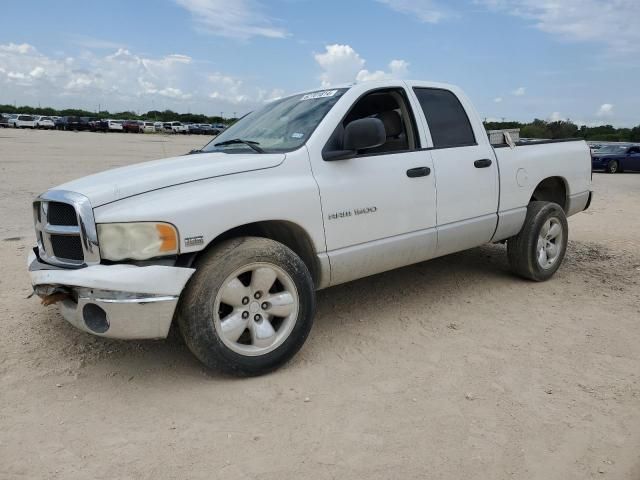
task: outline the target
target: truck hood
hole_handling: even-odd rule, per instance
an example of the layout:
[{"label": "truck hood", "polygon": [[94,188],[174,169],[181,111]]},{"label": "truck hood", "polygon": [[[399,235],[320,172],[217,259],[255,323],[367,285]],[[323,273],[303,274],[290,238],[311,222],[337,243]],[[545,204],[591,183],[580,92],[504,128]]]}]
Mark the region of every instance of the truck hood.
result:
[{"label": "truck hood", "polygon": [[118,200],[150,191],[190,182],[216,177],[275,167],[281,164],[285,158],[285,154],[231,154],[216,152],[188,155],[146,162],[109,170],[60,185],[54,190],[64,190],[76,192],[88,197],[93,208]]}]

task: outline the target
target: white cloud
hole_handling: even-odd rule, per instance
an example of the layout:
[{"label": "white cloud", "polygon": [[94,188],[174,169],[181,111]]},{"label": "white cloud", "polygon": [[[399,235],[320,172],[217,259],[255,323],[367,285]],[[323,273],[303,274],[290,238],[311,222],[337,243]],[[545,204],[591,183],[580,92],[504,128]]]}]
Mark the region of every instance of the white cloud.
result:
[{"label": "white cloud", "polygon": [[386,5],[395,11],[412,16],[421,22],[434,24],[439,22],[450,15],[447,9],[432,0],[377,0],[378,2]]},{"label": "white cloud", "polygon": [[409,65],[410,65],[407,61],[403,60],[393,60],[389,63],[389,67],[391,74],[395,77],[404,77],[408,75],[409,69]]},{"label": "white cloud", "polygon": [[159,89],[158,94],[165,97],[182,100],[189,100],[192,96],[191,94],[183,93],[181,89],[178,88],[168,87],[165,88],[160,90]]},{"label": "white cloud", "polygon": [[31,53],[35,51],[31,45],[27,44],[20,44],[8,43],[10,44],[0,45],[0,52],[15,53],[25,55],[23,54]]},{"label": "white cloud", "polygon": [[44,77],[45,72],[44,68],[40,66],[36,66],[29,74],[30,76],[36,78],[41,78],[43,75]]},{"label": "white cloud", "polygon": [[492,100],[496,103],[501,103],[503,100],[503,98],[501,97],[497,97]]},{"label": "white cloud", "polygon": [[197,102],[199,111],[214,113],[237,110],[243,112],[272,99],[283,95],[283,91],[278,89],[268,89],[245,85],[242,80],[219,72],[207,72],[202,63],[194,61],[190,56],[175,53],[159,57],[145,57],[122,47],[106,56],[84,51],[81,56],[73,57],[46,56],[31,45],[0,44],[0,90],[2,98],[22,104],[40,104],[63,108],[76,107],[94,110],[99,105],[112,111],[162,109],[169,108],[179,111],[191,109],[187,102]]},{"label": "white cloud", "polygon": [[600,117],[610,117],[613,115],[614,111],[614,105],[613,105],[609,103],[603,103],[599,108],[597,112],[597,116]]},{"label": "white cloud", "polygon": [[551,122],[561,121],[564,120],[560,112],[552,112],[548,119]]},{"label": "white cloud", "polygon": [[569,41],[598,43],[606,46],[609,52],[619,54],[630,54],[640,52],[640,29],[637,22],[640,17],[640,2],[636,0],[544,0],[474,0],[478,3],[486,5],[490,8],[529,20],[538,29]]},{"label": "white cloud", "polygon": [[199,30],[205,33],[225,37],[241,39],[256,37],[283,38],[288,33],[283,29],[274,26],[271,18],[264,14],[261,6],[255,0],[175,0],[177,4],[188,10],[192,15]]},{"label": "white cloud", "polygon": [[517,88],[510,93],[515,96],[522,96],[526,94],[526,88],[524,87],[519,87]]},{"label": "white cloud", "polygon": [[349,45],[332,44],[325,47],[325,52],[320,54],[315,54],[315,61],[319,64],[323,71],[321,77],[322,85],[327,86],[333,84],[351,82],[355,80],[359,72],[363,69],[365,62],[355,50]]},{"label": "white cloud", "polygon": [[323,71],[320,78],[323,86],[327,86],[356,81],[362,82],[367,81],[381,80],[393,78],[404,78],[408,73],[409,63],[404,60],[396,59],[392,60],[388,65],[389,71],[378,70],[374,71],[370,71],[364,68],[366,61],[349,45],[332,44],[326,46],[324,53],[315,54],[314,58]]}]

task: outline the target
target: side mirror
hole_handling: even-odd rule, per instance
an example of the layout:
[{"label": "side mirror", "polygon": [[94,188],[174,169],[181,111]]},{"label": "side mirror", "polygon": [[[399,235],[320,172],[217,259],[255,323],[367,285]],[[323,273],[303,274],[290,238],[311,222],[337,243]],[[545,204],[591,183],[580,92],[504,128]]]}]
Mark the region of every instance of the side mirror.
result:
[{"label": "side mirror", "polygon": [[343,150],[329,151],[324,153],[323,157],[325,161],[332,161],[353,158],[359,151],[377,147],[383,145],[386,141],[386,133],[383,122],[379,119],[375,118],[363,118],[351,122],[345,127],[343,141]]}]

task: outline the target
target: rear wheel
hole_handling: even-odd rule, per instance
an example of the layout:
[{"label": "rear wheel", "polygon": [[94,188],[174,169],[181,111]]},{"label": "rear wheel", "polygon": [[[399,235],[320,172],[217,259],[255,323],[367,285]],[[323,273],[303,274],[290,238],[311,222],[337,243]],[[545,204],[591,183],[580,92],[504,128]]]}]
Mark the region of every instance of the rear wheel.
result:
[{"label": "rear wheel", "polygon": [[619,170],[619,164],[617,160],[611,160],[607,166],[607,172],[613,174],[618,172]]},{"label": "rear wheel", "polygon": [[507,243],[508,260],[512,271],[522,277],[536,281],[543,281],[551,278],[560,266],[565,255],[568,239],[568,225],[564,211],[560,205],[554,203],[534,201],[529,204],[524,226],[518,235],[509,239]]},{"label": "rear wheel", "polygon": [[235,375],[259,375],[275,369],[287,361],[300,349],[311,329],[315,308],[315,293],[312,278],[304,262],[292,250],[277,242],[263,238],[245,237],[224,242],[204,255],[181,298],[177,314],[179,327],[190,350],[208,367]]}]

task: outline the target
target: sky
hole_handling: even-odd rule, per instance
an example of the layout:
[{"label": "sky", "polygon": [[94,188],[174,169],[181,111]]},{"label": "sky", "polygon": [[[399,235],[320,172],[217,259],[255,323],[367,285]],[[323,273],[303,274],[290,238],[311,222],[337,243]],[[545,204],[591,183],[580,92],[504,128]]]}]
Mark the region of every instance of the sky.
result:
[{"label": "sky", "polygon": [[578,124],[628,126],[640,125],[640,0],[241,0],[112,0],[106,1],[24,0],[3,2],[0,17],[0,104],[9,104],[145,112],[152,109],[234,116],[244,114],[275,98],[305,90],[349,82],[389,78],[429,80],[456,84],[465,90],[483,117],[492,120],[570,119]]}]

